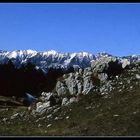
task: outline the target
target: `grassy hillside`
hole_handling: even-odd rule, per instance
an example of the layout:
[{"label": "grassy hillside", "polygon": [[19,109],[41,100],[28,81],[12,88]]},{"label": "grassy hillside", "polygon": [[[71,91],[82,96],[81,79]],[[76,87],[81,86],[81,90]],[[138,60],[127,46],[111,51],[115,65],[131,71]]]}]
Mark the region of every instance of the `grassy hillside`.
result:
[{"label": "grassy hillside", "polygon": [[[16,107],[8,108],[8,110],[4,110],[2,107],[0,110],[1,115],[0,116],[1,121],[0,122],[0,133],[2,136],[9,135],[16,135],[14,136],[23,135],[51,135],[65,135],[63,136],[72,135],[78,135],[107,136],[136,136],[140,135],[140,126],[139,122],[140,118],[140,87],[136,87],[131,91],[119,93],[115,92],[110,95],[100,96],[96,93],[84,96],[78,103],[74,103],[66,107],[61,108],[61,110],[54,114],[52,118],[48,120],[47,117],[47,113],[42,116],[38,116],[34,117],[27,112],[27,107]],[[17,112],[24,112],[23,116],[16,119],[11,120],[6,116],[11,116]],[[56,116],[60,118],[60,120],[54,120]],[[9,120],[5,121],[2,119],[6,117]],[[41,121],[41,119],[37,122],[38,118],[43,118]],[[52,124],[49,128],[48,124]]]}]

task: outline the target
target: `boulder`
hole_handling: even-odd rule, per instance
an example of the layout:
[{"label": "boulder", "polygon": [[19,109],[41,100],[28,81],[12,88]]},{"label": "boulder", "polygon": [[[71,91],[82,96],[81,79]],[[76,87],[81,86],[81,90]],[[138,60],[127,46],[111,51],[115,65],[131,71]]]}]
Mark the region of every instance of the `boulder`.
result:
[{"label": "boulder", "polygon": [[57,81],[56,86],[56,91],[63,86],[63,83],[59,81]]},{"label": "boulder", "polygon": [[66,82],[66,84],[68,88],[70,95],[76,95],[78,91],[77,84],[77,82],[76,82],[74,74],[70,74],[70,76],[65,80]]},{"label": "boulder", "polygon": [[50,107],[50,101],[48,101],[48,102],[40,104],[41,105],[37,104],[36,107],[35,113],[36,112],[41,114],[45,112],[48,107]]},{"label": "boulder", "polygon": [[10,119],[15,119],[21,115],[19,113],[15,113],[17,114],[12,115]]},{"label": "boulder", "polygon": [[58,94],[58,96],[64,95],[68,95],[69,93],[69,91],[67,87],[66,86],[64,87],[63,85],[62,87],[56,90],[56,91]]},{"label": "boulder", "polygon": [[121,60],[122,66],[123,69],[127,67],[129,64],[130,66],[130,61],[127,59],[123,59]]},{"label": "boulder", "polygon": [[50,100],[53,95],[53,93],[49,92],[47,93],[46,94],[45,100],[48,101]]},{"label": "boulder", "polygon": [[78,95],[82,93],[83,87],[82,82],[78,82],[77,84],[78,92],[77,93]]},{"label": "boulder", "polygon": [[68,98],[66,98],[66,97],[62,99],[62,104],[60,105],[64,106],[67,105],[69,101]]},{"label": "boulder", "polygon": [[[108,57],[104,56],[97,60],[92,62],[91,65],[91,66],[93,70],[93,72],[98,73],[107,73],[109,76],[114,75],[121,73],[123,69],[122,66],[122,65],[119,60],[115,57],[110,56]],[[125,65],[124,63],[123,67]]]},{"label": "boulder", "polygon": [[42,105],[42,102],[37,102],[36,105],[37,108]]},{"label": "boulder", "polygon": [[[101,83],[105,83],[107,81],[108,77],[109,76],[105,73],[101,73],[97,75],[99,76],[98,77]],[[94,81],[93,80],[93,82],[94,82]]]},{"label": "boulder", "polygon": [[70,104],[74,102],[77,102],[77,98],[75,97],[71,97],[73,98],[70,98],[69,102]]},{"label": "boulder", "polygon": [[42,91],[41,96],[45,96],[43,97],[47,96],[47,92],[43,92]]},{"label": "boulder", "polygon": [[59,96],[64,95],[68,95],[69,93],[68,86],[67,88],[66,84],[59,81],[58,81],[56,85],[56,91],[58,95]]},{"label": "boulder", "polygon": [[93,87],[93,82],[91,78],[91,76],[88,76],[84,78],[83,81],[83,91]]},{"label": "boulder", "polygon": [[138,74],[136,74],[136,79],[140,79],[140,75]]}]

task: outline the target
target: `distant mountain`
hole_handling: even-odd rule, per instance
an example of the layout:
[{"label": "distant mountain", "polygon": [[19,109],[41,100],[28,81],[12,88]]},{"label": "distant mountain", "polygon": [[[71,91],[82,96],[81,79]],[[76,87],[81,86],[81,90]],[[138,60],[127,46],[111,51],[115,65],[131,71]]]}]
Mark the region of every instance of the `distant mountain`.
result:
[{"label": "distant mountain", "polygon": [[138,55],[132,54],[134,55],[124,56],[121,58],[126,59],[130,61],[131,62],[133,62],[140,61],[140,55]]},{"label": "distant mountain", "polygon": [[[41,52],[38,52],[34,50],[25,50],[7,51],[2,51],[1,49],[0,54],[0,64],[2,64],[6,63],[10,60],[17,66],[15,67],[20,67],[22,63],[23,64],[27,64],[29,62],[35,65],[37,69],[42,69],[46,74],[48,70],[48,68],[56,68],[68,69],[71,67],[75,68],[73,69],[81,68],[85,68],[90,66],[91,65],[91,61],[98,59],[105,56],[108,57],[113,57],[113,56],[107,53],[103,52],[104,53],[93,54],[85,52],[73,53],[63,53],[57,52],[53,50]],[[121,57],[118,59],[127,59],[131,61],[135,61],[140,60],[140,56],[134,55],[131,56]]]}]

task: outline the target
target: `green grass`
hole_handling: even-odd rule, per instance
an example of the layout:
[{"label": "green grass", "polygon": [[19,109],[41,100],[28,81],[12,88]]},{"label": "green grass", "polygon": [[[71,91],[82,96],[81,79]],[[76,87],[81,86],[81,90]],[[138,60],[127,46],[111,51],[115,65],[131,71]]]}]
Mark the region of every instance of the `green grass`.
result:
[{"label": "green grass", "polygon": [[[26,114],[27,116],[26,120],[18,119],[11,121],[11,124],[5,124],[1,121],[0,128],[0,132],[2,136],[14,135],[15,136],[28,136],[32,135],[37,136],[73,136],[101,136],[140,136],[140,126],[139,122],[140,118],[140,108],[139,110],[140,102],[140,87],[136,87],[134,92],[125,92],[120,94],[116,92],[112,93],[111,98],[104,98],[94,94],[86,95],[78,102],[80,103],[74,103],[66,107],[64,107],[58,112],[53,116],[62,116],[63,120],[56,120],[52,119],[48,121],[47,119],[39,121],[37,124],[35,121],[40,116],[32,117]],[[19,111],[20,112],[24,111],[28,108],[17,107],[19,108],[12,108],[7,111],[7,114],[3,114],[3,117],[9,116]],[[48,128],[47,127],[48,124],[52,124],[52,126]],[[91,106],[88,110],[84,108]],[[41,127],[38,127],[38,123],[42,125]],[[65,119],[67,115],[70,119]]]},{"label": "green grass", "polygon": [[[70,105],[72,109],[71,113],[67,113],[70,115],[70,119],[55,123],[53,128],[54,128],[52,132],[50,130],[50,133],[56,133],[56,135],[107,135],[105,136],[112,135],[121,135],[119,136],[127,135],[131,136],[132,135],[140,135],[140,126],[139,122],[140,118],[140,108],[139,110],[140,102],[140,96],[139,89],[136,89],[136,92],[132,94],[133,93],[124,93],[125,95],[125,99],[123,94],[120,95],[116,93],[113,97],[114,98],[103,98],[95,99],[95,97],[91,97],[94,95],[88,95],[82,100],[77,104]],[[95,108],[86,110],[85,107],[90,105]],[[118,116],[113,116],[115,115],[120,115]]]}]

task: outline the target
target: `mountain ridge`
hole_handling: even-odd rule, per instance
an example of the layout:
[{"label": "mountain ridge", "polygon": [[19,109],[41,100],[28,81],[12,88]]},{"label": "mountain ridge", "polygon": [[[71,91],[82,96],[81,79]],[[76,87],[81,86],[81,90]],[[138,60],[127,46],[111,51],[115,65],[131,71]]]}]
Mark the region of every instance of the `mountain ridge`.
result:
[{"label": "mountain ridge", "polygon": [[131,61],[135,61],[140,60],[140,55],[123,56],[123,57],[114,56],[105,52],[102,52],[95,54],[90,53],[82,51],[81,52],[65,53],[58,52],[54,50],[44,51],[38,51],[29,49],[27,50],[20,50],[10,51],[0,50],[0,64],[2,64],[6,63],[10,60],[18,67],[22,66],[20,65],[22,64],[26,64],[30,62],[31,63],[37,66],[37,68],[39,68],[43,70],[46,74],[48,68],[58,68],[67,69],[71,67],[72,67],[75,69],[81,68],[85,68],[90,66],[92,61],[96,60],[102,57],[113,57],[117,58],[121,60],[124,59],[128,59],[131,63]]}]

